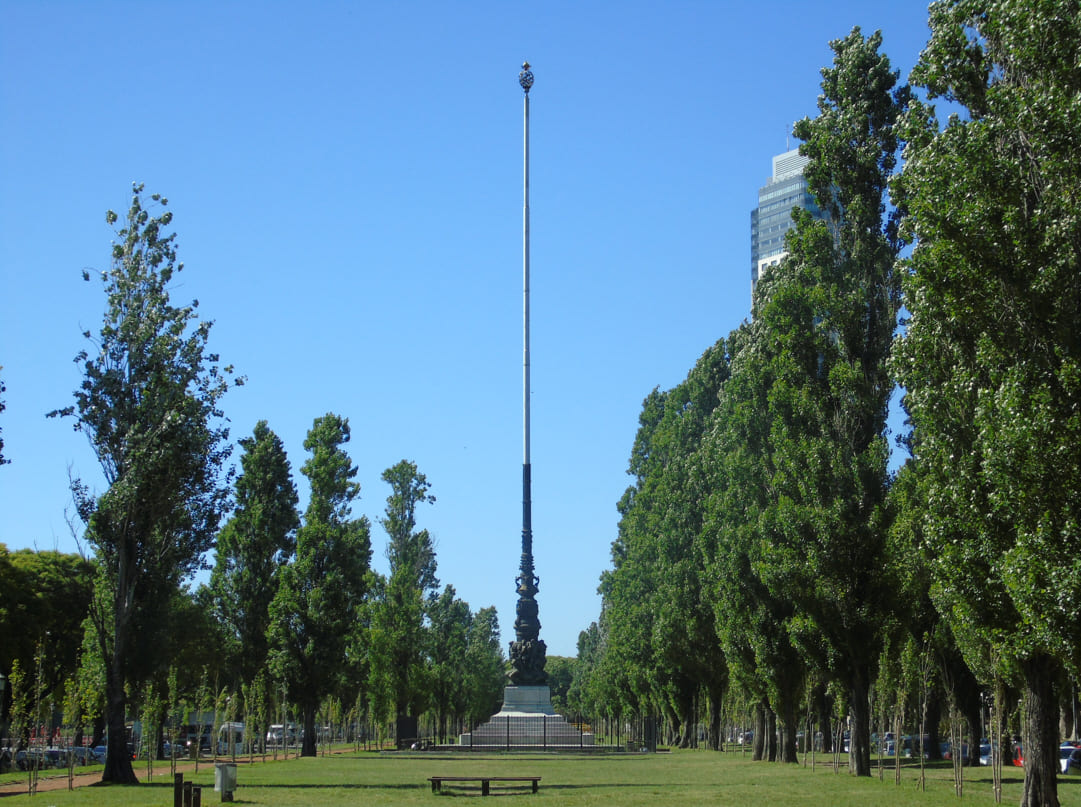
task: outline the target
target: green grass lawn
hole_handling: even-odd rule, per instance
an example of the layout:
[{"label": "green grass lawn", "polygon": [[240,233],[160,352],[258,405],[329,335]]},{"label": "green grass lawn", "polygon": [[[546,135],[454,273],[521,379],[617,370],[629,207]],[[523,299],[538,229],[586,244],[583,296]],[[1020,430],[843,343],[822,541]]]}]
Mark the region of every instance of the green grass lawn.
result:
[{"label": "green grass lawn", "polygon": [[[433,805],[448,800],[481,798],[479,784],[452,788],[440,795],[432,794],[426,777],[437,775],[534,775],[542,777],[539,794],[531,794],[528,787],[504,790],[493,785],[493,797],[543,807],[576,807],[583,805],[662,807],[669,805],[730,805],[742,807],[863,807],[885,805],[932,807],[938,805],[994,805],[989,769],[967,769],[963,803],[955,797],[949,763],[927,769],[926,791],[918,789],[919,767],[906,760],[900,787],[894,784],[892,767],[886,768],[884,778],[856,779],[844,773],[836,774],[820,759],[814,771],[803,766],[754,763],[736,753],[686,751],[673,753],[569,756],[564,755],[394,754],[359,753],[277,762],[238,764],[237,804],[316,807],[339,805]],[[39,806],[86,805],[93,807],[120,807],[130,805],[172,805],[172,787],[168,765],[157,765],[154,781],[134,787],[84,787],[73,791],[40,791],[31,802]],[[203,787],[203,805],[219,804],[219,795],[213,792],[213,766],[204,763],[197,774],[187,772],[186,777]],[[1059,794],[1063,807],[1081,807],[1081,777],[1060,778]],[[1020,801],[1021,770],[1006,770],[1003,804],[1014,805]],[[11,804],[28,797],[22,794],[2,803]],[[136,769],[145,780],[145,769]]]}]

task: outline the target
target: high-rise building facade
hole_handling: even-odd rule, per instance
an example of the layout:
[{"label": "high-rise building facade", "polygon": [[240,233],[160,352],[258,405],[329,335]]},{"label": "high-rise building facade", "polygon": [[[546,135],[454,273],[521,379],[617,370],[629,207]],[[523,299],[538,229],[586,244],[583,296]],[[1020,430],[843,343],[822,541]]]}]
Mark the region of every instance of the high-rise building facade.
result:
[{"label": "high-rise building facade", "polygon": [[808,210],[818,218],[825,218],[809,189],[802,171],[809,161],[807,157],[801,156],[796,149],[772,157],[773,173],[767,184],[758,190],[758,207],[751,211],[751,266],[752,294],[760,276],[766,267],[776,264],[785,256],[784,245],[785,233],[794,226],[792,210],[797,207]]}]

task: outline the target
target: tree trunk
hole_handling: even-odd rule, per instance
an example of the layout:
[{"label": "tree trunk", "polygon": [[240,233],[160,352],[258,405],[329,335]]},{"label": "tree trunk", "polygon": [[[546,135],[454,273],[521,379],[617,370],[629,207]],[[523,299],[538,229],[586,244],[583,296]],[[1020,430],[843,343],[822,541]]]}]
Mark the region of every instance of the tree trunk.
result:
[{"label": "tree trunk", "polygon": [[689,701],[685,700],[682,707],[683,717],[682,722],[684,729],[684,740],[681,748],[697,748],[697,735],[698,731],[697,718],[693,705],[693,698]]},{"label": "tree trunk", "polygon": [[779,710],[780,732],[774,724],[774,736],[779,734],[776,760],[783,763],[793,763],[798,762],[798,757],[796,745],[796,737],[798,729],[798,719],[799,705],[795,698],[783,697],[778,704]]},{"label": "tree trunk", "polygon": [[[951,694],[959,712],[964,716],[969,728],[968,746],[969,754],[961,757],[963,764],[968,766],[979,765],[978,749],[980,734],[980,716],[981,712],[980,685],[964,661],[962,656],[952,643],[948,646],[939,649],[939,669],[945,689]],[[955,758],[962,750],[954,747],[950,754]]]},{"label": "tree trunk", "polygon": [[1025,660],[1021,665],[1023,677],[1023,697],[1022,741],[1025,763],[1025,775],[1021,807],[1059,807],[1057,788],[1057,777],[1059,769],[1058,750],[1058,705],[1054,693],[1054,681],[1057,668],[1055,661],[1049,656],[1041,654]]},{"label": "tree trunk", "polygon": [[125,720],[126,699],[122,682],[118,681],[119,676],[113,668],[107,671],[106,692],[107,732],[107,752],[105,765],[101,781],[116,784],[137,784],[139,779],[135,776],[127,743]]},{"label": "tree trunk", "polygon": [[[125,669],[128,644],[130,638],[134,598],[133,586],[129,578],[131,564],[126,547],[121,547],[118,556],[117,586],[112,603],[112,615],[101,613],[107,606],[102,602],[97,608],[96,625],[99,635],[98,640],[106,670],[106,697],[107,749],[106,760],[101,781],[116,784],[138,784],[128,747],[125,721],[126,715]],[[111,623],[112,645],[108,644],[106,626]]]},{"label": "tree trunk", "polygon": [[785,763],[798,763],[797,742],[798,721],[796,704],[785,710],[791,713],[782,716],[782,731],[778,761]]},{"label": "tree trunk", "polygon": [[[815,744],[811,746],[826,754],[831,754],[833,750],[831,724],[833,708],[833,697],[828,694],[824,684],[818,683],[808,695],[811,699],[815,717],[814,724],[819,727],[811,741]],[[822,736],[820,745],[818,736],[819,730]]]},{"label": "tree trunk", "polygon": [[[849,772],[857,776],[871,776],[870,749],[870,711],[866,670],[860,669],[855,671],[849,686],[850,701],[849,708],[851,719],[849,746]],[[900,740],[898,736],[896,750],[900,755]]]},{"label": "tree trunk", "polygon": [[752,742],[752,760],[757,761],[763,760],[766,755],[766,741],[767,727],[766,714],[767,708],[764,703],[759,702],[754,708],[754,724]]},{"label": "tree trunk", "polygon": [[721,718],[724,692],[722,687],[711,688],[708,694],[709,721],[708,738],[708,746],[710,750],[717,751],[723,749]]},{"label": "tree trunk", "polygon": [[669,707],[665,709],[667,716],[667,720],[669,739],[669,744],[676,747],[682,747],[683,737],[683,729],[681,717],[673,708]]},{"label": "tree trunk", "polygon": [[301,752],[301,757],[314,757],[317,755],[316,750],[316,730],[315,726],[316,706],[315,702],[307,702],[303,704],[303,736]]},{"label": "tree trunk", "polygon": [[1079,704],[1077,688],[1070,684],[1060,698],[1060,738],[1065,739],[1077,739],[1081,726],[1078,726],[1078,718]]},{"label": "tree trunk", "polygon": [[777,716],[775,711],[771,708],[767,708],[766,715],[766,735],[765,740],[767,748],[767,755],[769,762],[776,762],[778,758],[777,723]]},{"label": "tree trunk", "polygon": [[968,747],[968,755],[964,760],[964,764],[969,767],[980,767],[979,746],[980,746],[981,730],[980,712],[978,708],[975,712],[966,711],[965,715],[969,730]]},{"label": "tree trunk", "polygon": [[833,697],[824,697],[818,707],[817,718],[817,725],[821,727],[822,741],[821,751],[825,754],[832,754],[834,750],[833,745],[834,741],[832,727]]},{"label": "tree trunk", "polygon": [[926,737],[926,743],[921,738],[921,743],[926,747],[922,749],[929,761],[942,761],[941,740],[939,731],[942,715],[942,692],[937,683],[932,683],[928,689],[923,711],[924,733]]}]

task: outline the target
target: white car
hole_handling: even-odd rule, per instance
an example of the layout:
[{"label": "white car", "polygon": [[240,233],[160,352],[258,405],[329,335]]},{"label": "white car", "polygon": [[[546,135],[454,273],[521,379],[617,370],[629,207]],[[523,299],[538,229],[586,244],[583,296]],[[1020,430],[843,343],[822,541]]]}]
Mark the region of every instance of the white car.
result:
[{"label": "white car", "polygon": [[1081,747],[1075,745],[1069,742],[1065,742],[1060,745],[1060,768],[1062,774],[1081,775]]}]

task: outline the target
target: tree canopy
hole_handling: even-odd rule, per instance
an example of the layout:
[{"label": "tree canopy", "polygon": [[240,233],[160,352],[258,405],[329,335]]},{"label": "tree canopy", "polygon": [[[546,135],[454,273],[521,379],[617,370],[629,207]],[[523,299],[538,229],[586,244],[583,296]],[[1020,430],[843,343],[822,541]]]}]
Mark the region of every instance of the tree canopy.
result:
[{"label": "tree canopy", "polygon": [[412,461],[403,460],[383,472],[382,479],[392,487],[386,501],[385,516],[379,520],[389,536],[386,553],[390,566],[389,574],[373,612],[372,639],[375,650],[372,674],[375,688],[385,694],[387,704],[399,718],[418,714],[425,706],[427,687],[425,679],[429,672],[425,663],[425,629],[429,606],[436,604],[438,585],[434,548],[428,530],[415,530],[417,505],[436,502],[427,479]]},{"label": "tree canopy", "polygon": [[1077,542],[1081,479],[1081,345],[1075,332],[1081,305],[1081,211],[1076,198],[1081,179],[1081,76],[1076,65],[1081,46],[1081,12],[1076,2],[1019,3],[990,0],[952,0],[931,6],[931,38],[912,74],[931,99],[944,98],[960,110],[942,124],[929,104],[915,104],[909,117],[904,172],[897,181],[897,196],[907,211],[906,227],[916,242],[904,285],[909,316],[894,365],[914,427],[913,445],[925,506],[922,525],[930,552],[933,595],[952,625],[970,667],[1023,682],[1026,719],[1022,732],[1026,756],[1025,806],[1058,804],[1054,752],[1057,729],[1052,687],[1060,664],[1078,670],[1081,626],[1075,609],[1081,595],[1081,569],[1065,546]]}]

